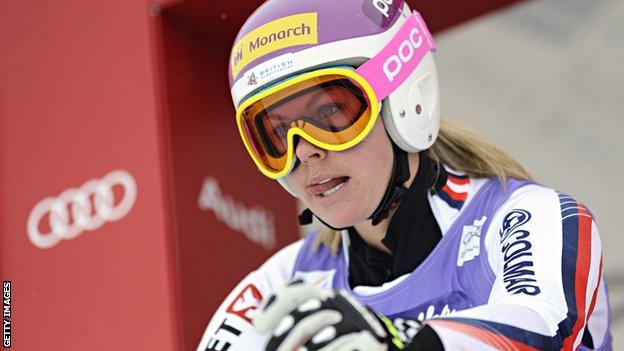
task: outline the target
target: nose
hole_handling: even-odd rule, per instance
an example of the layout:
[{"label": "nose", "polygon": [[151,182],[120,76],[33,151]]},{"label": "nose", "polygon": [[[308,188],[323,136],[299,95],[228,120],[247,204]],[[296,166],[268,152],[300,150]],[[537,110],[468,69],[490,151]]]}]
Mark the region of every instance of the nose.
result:
[{"label": "nose", "polygon": [[313,160],[321,160],[326,158],[327,154],[327,150],[318,147],[309,142],[305,138],[299,137],[295,151],[296,156],[302,163],[307,164]]}]

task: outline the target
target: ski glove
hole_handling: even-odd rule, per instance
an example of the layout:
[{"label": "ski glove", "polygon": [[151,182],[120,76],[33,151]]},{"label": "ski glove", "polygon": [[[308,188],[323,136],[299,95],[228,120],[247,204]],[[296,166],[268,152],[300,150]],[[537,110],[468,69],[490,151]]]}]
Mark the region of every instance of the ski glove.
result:
[{"label": "ski glove", "polygon": [[[378,316],[346,292],[325,290],[300,280],[291,283],[266,299],[257,310],[253,323],[260,332],[272,334],[265,348],[268,351],[350,351],[354,350],[387,351],[402,350],[405,346],[392,322],[383,316]],[[418,321],[408,321],[420,325]],[[414,335],[418,328],[413,328]]]}]

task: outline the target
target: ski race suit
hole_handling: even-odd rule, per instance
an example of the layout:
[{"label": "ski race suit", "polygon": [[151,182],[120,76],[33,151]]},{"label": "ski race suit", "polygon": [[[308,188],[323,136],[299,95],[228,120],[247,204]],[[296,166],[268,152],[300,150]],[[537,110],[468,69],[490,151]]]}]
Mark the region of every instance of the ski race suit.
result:
[{"label": "ski race suit", "polygon": [[349,268],[349,235],[343,230],[341,248],[335,257],[324,245],[315,252],[312,247],[317,232],[282,249],[255,271],[251,272],[228,296],[211,319],[197,350],[262,350],[269,337],[256,331],[251,323],[255,309],[262,299],[293,279],[301,279],[327,289],[345,290],[374,311],[393,320],[404,342],[409,342],[418,328],[412,320],[423,321],[435,330],[447,350],[611,350],[610,317],[607,290],[602,274],[601,242],[593,216],[584,206],[569,196],[538,184],[510,179],[504,188],[497,179],[475,179],[447,168],[448,176],[443,191],[428,195],[428,201],[443,236],[430,254],[412,271],[380,286],[350,286],[348,276]]}]

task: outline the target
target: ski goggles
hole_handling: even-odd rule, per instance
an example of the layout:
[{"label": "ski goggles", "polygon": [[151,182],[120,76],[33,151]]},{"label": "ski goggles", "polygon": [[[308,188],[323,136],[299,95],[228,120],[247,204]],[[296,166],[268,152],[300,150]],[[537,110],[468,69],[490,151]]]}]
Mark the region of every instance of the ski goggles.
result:
[{"label": "ski goggles", "polygon": [[295,136],[302,137],[318,147],[331,151],[342,151],[354,146],[364,139],[376,122],[380,111],[380,102],[405,81],[425,55],[434,48],[434,43],[419,14],[415,13],[406,22],[384,49],[357,69],[342,67],[327,68],[305,73],[283,81],[249,98],[238,107],[236,117],[238,129],[247,150],[262,173],[273,179],[281,178],[289,173],[294,165]]},{"label": "ski goggles", "polygon": [[268,89],[242,104],[237,115],[238,128],[246,147],[259,169],[267,176],[274,179],[287,175],[293,164],[295,135],[299,135],[318,147],[332,151],[341,151],[354,146],[366,136],[374,124],[379,112],[379,103],[370,85],[352,70],[345,68],[329,68],[301,75]]}]

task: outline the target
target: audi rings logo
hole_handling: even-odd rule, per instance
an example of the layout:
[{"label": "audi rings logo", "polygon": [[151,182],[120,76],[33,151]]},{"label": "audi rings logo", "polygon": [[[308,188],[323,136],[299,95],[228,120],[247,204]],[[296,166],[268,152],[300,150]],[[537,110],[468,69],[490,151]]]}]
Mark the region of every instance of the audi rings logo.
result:
[{"label": "audi rings logo", "polygon": [[[30,241],[38,248],[47,249],[56,245],[61,241],[75,238],[85,231],[92,231],[97,229],[107,222],[117,221],[124,217],[134,205],[137,194],[136,182],[129,172],[122,170],[117,170],[109,173],[101,179],[89,180],[79,188],[71,188],[63,192],[59,196],[45,198],[35,205],[28,218],[27,231]],[[43,233],[40,226],[47,216],[50,231]],[[123,190],[123,195],[115,196],[121,192],[114,189]]]}]

